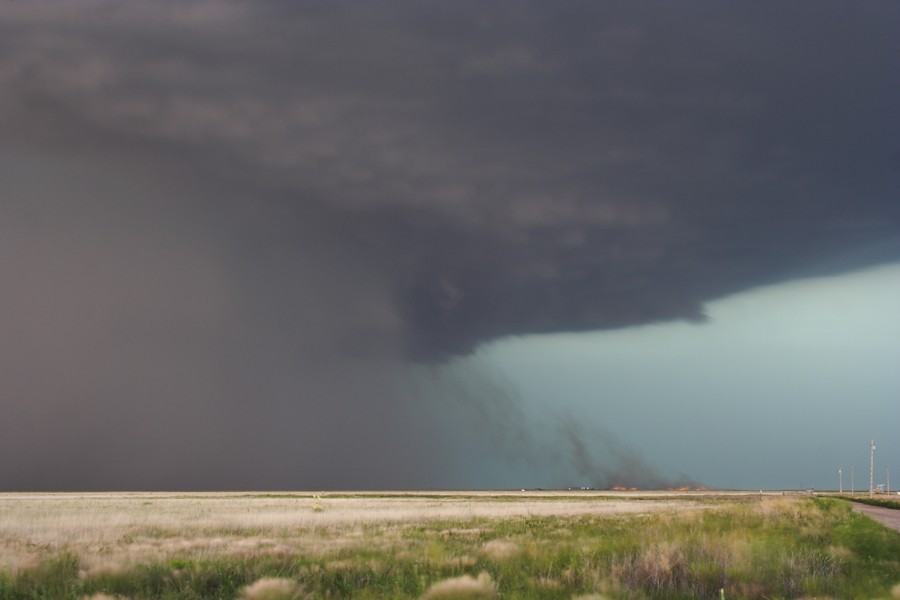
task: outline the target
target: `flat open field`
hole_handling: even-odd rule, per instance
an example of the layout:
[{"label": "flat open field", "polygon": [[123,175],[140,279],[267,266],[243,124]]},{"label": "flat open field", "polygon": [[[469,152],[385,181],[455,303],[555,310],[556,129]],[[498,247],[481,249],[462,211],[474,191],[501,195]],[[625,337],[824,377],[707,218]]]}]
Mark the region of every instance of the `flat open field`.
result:
[{"label": "flat open field", "polygon": [[578,492],[409,492],[320,494],[274,493],[105,493],[0,494],[0,529],[3,533],[0,564],[16,569],[33,564],[49,552],[76,549],[87,571],[182,557],[203,557],[254,553],[299,553],[322,556],[340,547],[372,545],[374,536],[365,533],[379,532],[378,545],[390,544],[405,526],[426,522],[446,521],[470,522],[521,517],[570,517],[582,515],[630,515],[669,511],[699,510],[708,506],[701,495],[689,500],[685,494],[659,494],[639,497],[625,493],[608,496]]},{"label": "flat open field", "polygon": [[166,493],[0,494],[0,598],[104,598],[103,594],[131,598],[475,597],[569,598],[591,594],[612,598],[775,597],[890,597],[900,579],[900,536],[851,511],[844,501],[796,496],[687,492],[625,493],[520,491],[516,492],[244,493]]}]

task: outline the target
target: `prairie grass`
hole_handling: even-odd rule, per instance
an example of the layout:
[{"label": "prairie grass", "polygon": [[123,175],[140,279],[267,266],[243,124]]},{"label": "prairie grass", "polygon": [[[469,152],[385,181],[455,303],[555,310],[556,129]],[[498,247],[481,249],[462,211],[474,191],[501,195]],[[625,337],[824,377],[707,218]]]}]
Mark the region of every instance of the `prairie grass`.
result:
[{"label": "prairie grass", "polygon": [[872,498],[860,496],[853,496],[848,498],[852,500],[852,501],[860,503],[879,507],[895,509],[900,509],[900,499],[893,499],[882,497],[874,497]]},{"label": "prairie grass", "polygon": [[241,591],[240,600],[298,600],[301,596],[301,587],[297,582],[291,579],[274,577],[267,577],[258,580],[247,586]]},{"label": "prairie grass", "polygon": [[460,600],[464,599],[479,600],[495,598],[497,594],[496,586],[487,572],[481,572],[477,578],[466,575],[458,577],[446,579],[432,585],[423,596],[423,600]]},{"label": "prairie grass", "polygon": [[84,598],[97,597],[188,599],[219,598],[491,598],[719,598],[722,589],[726,598],[896,598],[900,574],[900,535],[851,510],[844,500],[807,497],[709,494],[620,496],[572,493],[534,494],[320,494],[317,502],[311,494],[6,494],[0,495],[0,598]]}]

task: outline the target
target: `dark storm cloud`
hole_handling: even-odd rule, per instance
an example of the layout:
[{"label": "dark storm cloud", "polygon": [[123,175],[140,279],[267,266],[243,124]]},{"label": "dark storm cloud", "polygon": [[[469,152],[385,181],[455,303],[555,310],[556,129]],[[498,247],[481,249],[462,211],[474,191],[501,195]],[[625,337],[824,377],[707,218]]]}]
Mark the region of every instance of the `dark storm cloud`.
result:
[{"label": "dark storm cloud", "polygon": [[[222,189],[210,204],[186,183],[171,184],[113,157],[98,166],[75,159],[38,161],[3,156],[4,164],[14,167],[2,186],[8,195],[0,210],[0,269],[5,283],[0,305],[4,341],[0,349],[0,379],[3,383],[1,488],[161,488],[404,487],[428,483],[428,449],[417,441],[428,422],[401,387],[398,364],[381,355],[396,353],[367,341],[387,339],[393,318],[383,288],[366,275],[363,264],[348,265],[340,249],[320,239],[328,230],[327,218],[301,219],[291,209],[289,226],[277,204],[248,212]],[[352,357],[362,349],[379,354],[364,362]],[[409,454],[408,444],[421,448]]]},{"label": "dark storm cloud", "polygon": [[885,2],[850,8],[833,3],[644,5],[569,3],[551,7],[533,3],[456,4],[451,8],[428,3],[330,4],[144,3],[93,2],[12,4],[4,7],[2,61],[4,130],[17,143],[103,155],[127,146],[141,152],[178,154],[211,177],[237,178],[260,195],[281,193],[300,205],[318,205],[366,223],[362,238],[380,254],[412,356],[432,358],[467,352],[481,342],[509,334],[613,327],[655,320],[702,317],[702,302],[729,292],[818,270],[898,258],[898,79],[894,67],[900,18],[897,7]]},{"label": "dark storm cloud", "polygon": [[[702,320],[704,302],[751,286],[900,259],[900,76],[900,8],[893,2],[689,3],[505,2],[130,2],[10,2],[0,5],[0,141],[3,308],[5,388],[25,422],[43,422],[39,411],[54,411],[60,437],[102,426],[95,414],[129,414],[124,438],[145,418],[173,431],[172,455],[200,456],[187,441],[190,432],[221,437],[195,443],[221,450],[244,428],[219,414],[243,410],[242,398],[257,398],[242,426],[264,432],[266,409],[298,427],[297,440],[323,435],[399,440],[376,474],[404,456],[402,445],[427,435],[389,374],[403,371],[401,357],[427,362],[469,353],[480,344],[508,335],[618,327],[669,319]],[[233,460],[249,471],[255,459],[301,452],[302,442],[284,443],[289,431]],[[136,407],[171,401],[166,416],[184,406],[181,422],[116,408],[124,396]],[[377,434],[336,415],[372,410],[387,407]],[[323,468],[322,486],[361,480]],[[24,449],[40,455],[40,444],[18,429]],[[303,423],[333,413],[332,429]],[[350,450],[337,462],[365,470]]]}]

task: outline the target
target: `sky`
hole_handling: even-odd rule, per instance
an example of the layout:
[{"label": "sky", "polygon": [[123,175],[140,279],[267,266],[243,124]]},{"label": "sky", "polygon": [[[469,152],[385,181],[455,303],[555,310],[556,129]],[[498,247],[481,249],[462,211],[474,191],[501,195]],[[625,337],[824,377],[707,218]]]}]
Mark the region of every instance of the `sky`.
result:
[{"label": "sky", "polygon": [[0,490],[514,488],[576,486],[779,488],[836,488],[853,466],[856,489],[868,488],[869,439],[876,438],[877,484],[900,462],[900,124],[900,5],[892,1],[643,2],[365,2],[38,0],[0,3]]}]

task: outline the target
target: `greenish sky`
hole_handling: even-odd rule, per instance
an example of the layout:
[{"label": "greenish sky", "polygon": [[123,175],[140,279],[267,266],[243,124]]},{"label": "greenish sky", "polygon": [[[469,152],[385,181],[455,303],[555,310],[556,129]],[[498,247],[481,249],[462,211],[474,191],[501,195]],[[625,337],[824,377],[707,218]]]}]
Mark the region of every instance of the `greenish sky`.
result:
[{"label": "greenish sky", "polygon": [[869,438],[876,438],[877,483],[885,481],[885,468],[895,467],[896,484],[900,486],[900,267],[895,264],[834,277],[808,279],[751,290],[707,304],[708,321],[702,324],[668,323],[605,332],[521,337],[497,342],[485,348],[480,357],[501,371],[518,393],[535,427],[551,413],[570,413],[578,419],[609,431],[663,473],[684,473],[710,486],[752,488],[837,487],[839,465],[845,466],[845,487],[850,488],[850,464],[855,466],[856,487],[868,486]]}]

